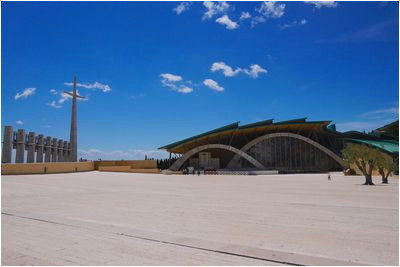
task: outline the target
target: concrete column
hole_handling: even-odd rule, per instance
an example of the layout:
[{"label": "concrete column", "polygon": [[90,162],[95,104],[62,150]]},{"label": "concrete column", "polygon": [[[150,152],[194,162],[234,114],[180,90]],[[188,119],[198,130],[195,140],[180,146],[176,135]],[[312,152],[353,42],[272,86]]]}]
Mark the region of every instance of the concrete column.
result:
[{"label": "concrete column", "polygon": [[16,134],[16,141],[15,139],[16,147],[16,152],[15,163],[24,163],[24,159],[25,141],[25,130],[21,129],[20,128]]},{"label": "concrete column", "polygon": [[35,133],[33,132],[29,132],[28,139],[28,143],[27,148],[28,152],[27,157],[27,163],[34,163],[35,155]]},{"label": "concrete column", "polygon": [[51,147],[52,156],[51,158],[51,162],[57,162],[57,138],[53,138],[52,140]]},{"label": "concrete column", "polygon": [[66,162],[70,161],[68,157],[68,141],[64,141],[63,144],[63,158],[64,162]]},{"label": "concrete column", "polygon": [[37,147],[36,162],[43,162],[44,143],[44,138],[42,134],[39,134],[37,138],[37,142],[36,147]]},{"label": "concrete column", "polygon": [[4,130],[4,134],[2,152],[2,163],[11,163],[12,144],[13,140],[13,131],[12,126],[5,126]]},{"label": "concrete column", "polygon": [[45,162],[50,162],[51,156],[51,137],[49,136],[46,137],[45,150]]},{"label": "concrete column", "polygon": [[57,145],[58,151],[58,156],[57,160],[58,162],[62,162],[64,161],[63,156],[63,140],[58,140],[58,147]]}]

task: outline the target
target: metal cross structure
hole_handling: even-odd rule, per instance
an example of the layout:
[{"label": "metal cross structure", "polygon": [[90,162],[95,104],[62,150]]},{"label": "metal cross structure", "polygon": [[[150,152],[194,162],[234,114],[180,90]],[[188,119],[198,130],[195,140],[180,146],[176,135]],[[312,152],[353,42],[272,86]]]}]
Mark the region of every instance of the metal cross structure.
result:
[{"label": "metal cross structure", "polygon": [[76,80],[76,76],[74,76],[73,93],[64,91],[64,93],[68,94],[68,95],[72,96],[72,106],[71,123],[70,134],[71,154],[70,161],[75,162],[77,161],[77,109],[76,102],[77,98],[85,99],[84,98],[83,96],[77,95],[76,88],[77,85]]}]

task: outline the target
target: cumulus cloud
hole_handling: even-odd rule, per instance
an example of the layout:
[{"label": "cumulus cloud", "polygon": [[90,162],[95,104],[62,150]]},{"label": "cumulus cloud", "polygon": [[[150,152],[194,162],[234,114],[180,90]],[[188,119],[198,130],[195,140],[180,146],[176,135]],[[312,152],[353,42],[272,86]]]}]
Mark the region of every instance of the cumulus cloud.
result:
[{"label": "cumulus cloud", "polygon": [[223,72],[224,76],[228,77],[232,77],[236,75],[241,72],[245,73],[251,77],[256,78],[258,77],[259,73],[267,73],[267,70],[261,67],[260,65],[256,64],[251,65],[249,69],[236,68],[235,70],[230,66],[226,64],[223,62],[216,62],[212,64],[211,69],[212,72],[221,71]]},{"label": "cumulus cloud", "polygon": [[279,18],[283,16],[285,12],[285,7],[286,5],[282,3],[271,1],[264,1],[259,8],[256,8],[256,11],[259,15],[253,18],[251,23],[252,27],[259,23],[265,22],[268,18]]},{"label": "cumulus cloud", "polygon": [[17,93],[14,98],[15,100],[24,99],[30,96],[35,94],[36,88],[27,88],[21,93]]},{"label": "cumulus cloud", "polygon": [[144,159],[146,155],[148,158],[161,159],[168,158],[169,155],[168,152],[160,150],[153,150],[135,149],[121,150],[105,151],[98,149],[87,149],[89,150],[78,149],[78,157],[81,158],[81,157],[90,160],[96,160],[100,159],[105,160],[122,160],[120,159],[129,160],[139,160]]},{"label": "cumulus cloud", "polygon": [[315,6],[315,8],[319,9],[323,7],[332,8],[334,8],[338,6],[338,3],[334,1],[305,1],[306,4],[311,4]]},{"label": "cumulus cloud", "polygon": [[62,105],[57,104],[57,103],[54,99],[51,103],[47,103],[47,105],[57,109],[62,107]]},{"label": "cumulus cloud", "polygon": [[242,12],[240,18],[239,19],[240,21],[245,20],[251,18],[251,14],[248,12]]},{"label": "cumulus cloud", "polygon": [[49,90],[51,94],[56,95],[58,94],[57,90],[53,89],[51,89]]},{"label": "cumulus cloud", "polygon": [[186,86],[182,86],[176,90],[178,91],[178,92],[186,94],[186,93],[190,93],[194,90],[191,88]]},{"label": "cumulus cloud", "polygon": [[237,29],[239,26],[240,25],[236,22],[231,20],[228,16],[229,15],[224,15],[216,20],[217,23],[221,24],[226,26],[226,29],[233,30],[233,29]]},{"label": "cumulus cloud", "polygon": [[228,3],[224,1],[219,2],[207,1],[206,1],[202,3],[205,6],[206,10],[202,18],[205,19],[210,19],[215,15],[223,13],[227,11],[229,7],[229,5]]},{"label": "cumulus cloud", "polygon": [[19,125],[23,125],[24,124],[23,121],[19,120],[18,119],[15,123]]},{"label": "cumulus cloud", "polygon": [[202,83],[211,89],[215,91],[220,92],[224,91],[224,88],[220,86],[217,82],[211,79],[205,79]]},{"label": "cumulus cloud", "polygon": [[225,76],[230,77],[232,77],[236,75],[243,70],[240,69],[242,68],[236,68],[238,69],[234,70],[228,65],[227,65],[223,62],[216,62],[212,64],[211,69],[212,72],[220,71],[221,70]]},{"label": "cumulus cloud", "polygon": [[[159,75],[162,77],[161,83],[165,86],[168,87],[177,92],[185,94],[193,92],[193,89],[183,84],[184,81],[183,80],[182,76],[172,74],[168,73],[163,73]],[[189,84],[192,82],[188,81],[186,83],[190,82]]]},{"label": "cumulus cloud", "polygon": [[283,16],[284,15],[285,5],[285,4],[280,3],[273,1],[264,1],[258,9],[255,10],[262,15],[267,18],[279,18]]},{"label": "cumulus cloud", "polygon": [[173,9],[173,11],[177,13],[177,15],[179,15],[184,12],[188,10],[191,3],[189,2],[181,2],[180,4]]},{"label": "cumulus cloud", "polygon": [[257,64],[254,64],[250,66],[250,70],[246,69],[243,71],[251,77],[253,78],[257,78],[259,73],[267,73],[267,70],[262,68],[261,66]]},{"label": "cumulus cloud", "polygon": [[[95,90],[98,89],[104,92],[109,92],[111,91],[111,87],[109,85],[100,83],[96,81],[97,82],[91,83],[93,84],[87,83],[77,83],[77,87],[85,88],[87,89],[91,89]],[[71,82],[65,82],[64,84],[68,86],[73,86],[73,83]]]},{"label": "cumulus cloud", "polygon": [[168,73],[164,73],[159,75],[167,81],[170,82],[177,82],[182,80],[182,77],[181,76]]},{"label": "cumulus cloud", "polygon": [[177,88],[177,87],[176,83],[182,81],[183,79],[181,76],[168,73],[163,73],[159,75],[163,78],[161,81],[161,83],[165,86],[175,89]]}]

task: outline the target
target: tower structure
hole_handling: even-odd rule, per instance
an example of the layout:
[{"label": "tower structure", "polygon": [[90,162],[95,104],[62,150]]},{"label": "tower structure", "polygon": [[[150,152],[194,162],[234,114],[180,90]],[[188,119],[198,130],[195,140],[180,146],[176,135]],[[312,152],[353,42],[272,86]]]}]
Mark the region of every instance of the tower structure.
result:
[{"label": "tower structure", "polygon": [[[70,140],[70,146],[69,161],[74,162],[78,161],[77,160],[77,106],[77,102],[76,102],[78,98],[82,99],[86,99],[83,97],[77,94],[77,90],[76,89],[77,85],[76,80],[76,76],[74,76],[73,91],[73,93],[64,91],[64,93],[68,94],[68,95],[72,96],[72,110],[71,119]],[[67,161],[67,158],[63,160]]]},{"label": "tower structure", "polygon": [[71,149],[70,160],[72,162],[76,162],[77,160],[77,111],[76,102],[77,98],[76,85],[76,76],[74,76],[73,92],[72,97],[72,110],[71,119],[70,138]]}]

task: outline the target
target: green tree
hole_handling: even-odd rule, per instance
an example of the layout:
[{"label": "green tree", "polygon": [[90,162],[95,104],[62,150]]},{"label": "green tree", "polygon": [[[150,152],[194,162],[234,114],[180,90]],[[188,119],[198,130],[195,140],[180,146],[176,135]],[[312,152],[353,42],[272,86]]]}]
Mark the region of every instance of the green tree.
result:
[{"label": "green tree", "polygon": [[342,153],[344,160],[347,164],[355,164],[363,174],[365,177],[365,181],[364,185],[374,185],[372,178],[372,171],[378,167],[376,165],[380,157],[381,152],[371,147],[366,145],[362,145],[351,143],[347,143],[345,147],[342,151]]},{"label": "green tree", "polygon": [[376,164],[378,171],[382,177],[382,183],[384,184],[388,184],[388,177],[392,171],[394,171],[396,167],[393,158],[385,153],[381,152],[380,151],[380,155]]}]

